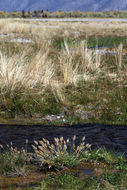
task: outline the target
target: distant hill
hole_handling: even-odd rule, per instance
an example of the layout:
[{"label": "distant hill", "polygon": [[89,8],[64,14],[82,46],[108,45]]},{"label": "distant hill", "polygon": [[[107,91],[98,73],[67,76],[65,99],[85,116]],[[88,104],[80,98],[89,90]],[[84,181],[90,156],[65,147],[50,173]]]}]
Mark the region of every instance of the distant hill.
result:
[{"label": "distant hill", "polygon": [[12,11],[17,10],[15,11],[28,10],[40,10],[45,9],[43,10],[49,9],[49,11],[55,11],[59,10],[68,11],[76,10],[87,11],[96,11],[111,10],[109,11],[116,10],[127,10],[127,0],[20,0],[0,0],[0,11]]}]

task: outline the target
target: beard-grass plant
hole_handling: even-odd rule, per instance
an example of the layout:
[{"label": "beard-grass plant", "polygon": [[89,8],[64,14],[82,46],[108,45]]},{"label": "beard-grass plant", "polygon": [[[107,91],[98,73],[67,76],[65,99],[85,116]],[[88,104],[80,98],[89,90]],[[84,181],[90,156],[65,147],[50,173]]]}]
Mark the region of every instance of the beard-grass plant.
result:
[{"label": "beard-grass plant", "polygon": [[27,157],[28,159],[27,151],[23,148],[20,150],[17,149],[17,147],[13,147],[12,141],[9,145],[8,143],[6,147],[2,147],[4,146],[0,144],[1,151],[0,154],[0,173],[1,175],[14,176],[25,176],[27,172],[26,165]]},{"label": "beard-grass plant", "polygon": [[65,167],[71,167],[81,163],[84,159],[82,155],[85,154],[87,157],[89,153],[88,149],[90,149],[91,145],[89,144],[85,144],[85,137],[83,137],[81,143],[78,145],[76,145],[76,136],[73,136],[72,140],[70,142],[70,139],[64,140],[65,139],[61,136],[60,138],[54,138],[54,144],[49,144],[51,143],[47,140],[43,138],[42,140],[38,141],[34,141],[35,145],[32,145],[33,148],[35,152],[36,157],[42,169],[45,165],[50,169],[51,167],[55,167],[57,169],[61,169]]},{"label": "beard-grass plant", "polygon": [[[4,175],[14,177],[22,175],[27,182],[27,177],[30,173],[28,165],[30,164],[33,166],[31,171],[33,172],[33,169],[39,172],[45,173],[49,172],[49,175],[39,182],[35,187],[29,187],[26,189],[50,190],[58,189],[65,190],[63,189],[80,190],[84,189],[89,190],[99,189],[97,190],[104,190],[111,189],[109,190],[119,189],[123,190],[127,189],[127,166],[126,159],[123,158],[123,156],[118,156],[112,152],[105,149],[92,150],[90,144],[85,144],[85,137],[82,138],[79,144],[77,144],[77,139],[79,143],[79,139],[75,135],[70,139],[65,140],[62,136],[59,138],[54,138],[54,143],[50,143],[47,139],[43,138],[38,141],[34,140],[34,145],[32,145],[34,152],[32,153],[28,153],[28,140],[26,140],[26,148],[19,150],[15,147],[14,149],[12,142],[11,144],[6,146],[0,145],[1,150],[0,157],[0,175]],[[86,163],[87,167],[89,163],[90,167],[90,170],[93,171],[92,175],[84,176],[80,175],[81,167],[83,171]],[[9,149],[6,151],[4,150]],[[80,170],[77,169],[80,168]]]}]

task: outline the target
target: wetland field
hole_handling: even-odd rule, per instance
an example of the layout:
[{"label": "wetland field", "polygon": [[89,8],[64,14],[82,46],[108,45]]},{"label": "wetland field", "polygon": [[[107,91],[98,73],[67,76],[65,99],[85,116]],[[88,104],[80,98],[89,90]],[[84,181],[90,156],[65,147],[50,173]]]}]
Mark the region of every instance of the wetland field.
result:
[{"label": "wetland field", "polygon": [[0,127],[1,131],[0,138],[0,189],[25,189],[50,190],[61,189],[82,190],[86,189],[95,190],[110,190],[117,189],[123,190],[127,189],[127,120],[127,22],[123,22],[119,20],[112,20],[96,22],[91,20],[73,21],[46,20],[40,19],[0,19]]},{"label": "wetland field", "polygon": [[91,22],[68,22],[70,23],[55,21],[44,22],[34,19],[35,20],[15,19],[1,19],[0,22],[0,121],[6,123],[9,119],[23,122],[22,119],[26,122],[47,123],[65,124],[94,123],[126,124],[127,120],[127,49],[127,35],[126,37],[127,23],[114,21],[101,23]]}]

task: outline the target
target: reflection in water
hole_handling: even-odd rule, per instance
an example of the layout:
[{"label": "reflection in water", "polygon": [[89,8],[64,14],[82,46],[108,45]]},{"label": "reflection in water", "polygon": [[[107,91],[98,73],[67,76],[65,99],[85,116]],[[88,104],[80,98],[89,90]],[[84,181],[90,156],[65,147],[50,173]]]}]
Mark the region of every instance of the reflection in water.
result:
[{"label": "reflection in water", "polygon": [[93,170],[92,169],[88,169],[84,168],[86,169],[82,169],[81,175],[84,176],[88,176],[86,175],[90,176],[88,175],[93,175]]}]

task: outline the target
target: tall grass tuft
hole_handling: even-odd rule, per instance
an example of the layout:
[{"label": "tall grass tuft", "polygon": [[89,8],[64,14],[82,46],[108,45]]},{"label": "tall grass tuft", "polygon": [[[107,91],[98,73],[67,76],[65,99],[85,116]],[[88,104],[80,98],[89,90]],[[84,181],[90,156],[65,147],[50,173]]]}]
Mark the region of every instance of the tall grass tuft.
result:
[{"label": "tall grass tuft", "polygon": [[13,91],[16,89],[27,88],[32,89],[37,87],[38,88],[44,88],[50,85],[52,89],[57,88],[56,91],[61,88],[61,83],[63,87],[69,84],[73,84],[76,85],[78,81],[83,75],[92,71],[97,71],[99,68],[101,63],[100,60],[101,60],[100,55],[91,50],[88,50],[83,41],[78,48],[77,46],[73,51],[69,48],[67,43],[65,42],[65,47],[57,56],[57,60],[56,58],[52,58],[50,54],[52,50],[52,47],[48,44],[43,45],[43,46],[37,54],[33,56],[31,62],[26,59],[27,55],[24,49],[24,51],[20,57],[17,55],[13,55],[12,57],[8,57],[1,52],[0,53],[0,86],[1,88],[5,88],[5,87]]},{"label": "tall grass tuft", "polygon": [[85,137],[83,137],[81,142],[80,145],[76,145],[76,136],[73,136],[72,140],[69,139],[65,140],[62,136],[59,138],[54,138],[54,144],[51,144],[47,139],[43,138],[42,140],[38,141],[34,141],[35,145],[32,145],[33,148],[35,152],[36,156],[39,160],[40,164],[42,168],[47,164],[49,168],[53,166],[59,168],[69,166],[73,166],[80,163],[82,160],[83,159],[81,155],[82,155],[82,153],[88,154],[88,149],[92,146],[88,144],[85,144]]},{"label": "tall grass tuft", "polygon": [[87,43],[86,41],[82,41],[79,45],[72,49],[69,49],[68,45],[66,41],[64,41],[64,45],[65,47],[60,56],[59,59],[60,64],[61,72],[63,76],[63,81],[65,85],[72,84],[76,85],[79,79],[85,75],[83,74],[89,74],[89,73],[94,71],[98,72],[99,68],[101,64],[101,54],[96,53],[96,51],[94,50],[87,49]]},{"label": "tall grass tuft", "polygon": [[32,89],[40,85],[43,87],[48,86],[52,77],[54,73],[54,69],[52,63],[52,62],[48,57],[48,50],[45,52],[41,52],[37,53],[37,54],[30,63],[27,63],[26,59],[25,58],[25,53],[19,58],[18,56],[14,56],[10,57],[9,58],[1,53],[0,54],[0,86],[1,88],[5,88],[5,87],[11,90],[12,91],[16,89],[27,88]]}]

